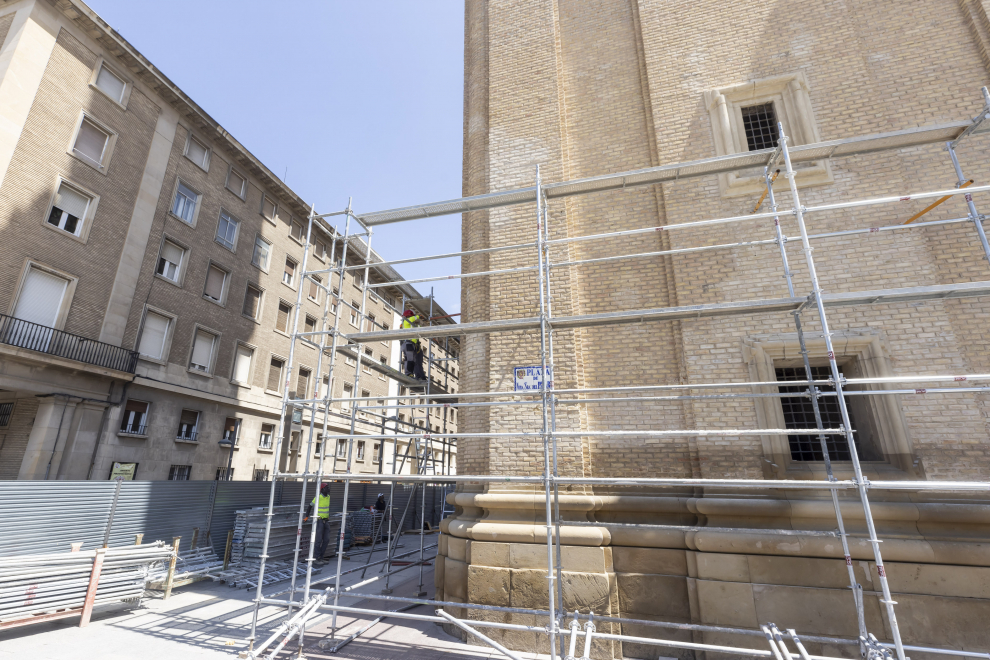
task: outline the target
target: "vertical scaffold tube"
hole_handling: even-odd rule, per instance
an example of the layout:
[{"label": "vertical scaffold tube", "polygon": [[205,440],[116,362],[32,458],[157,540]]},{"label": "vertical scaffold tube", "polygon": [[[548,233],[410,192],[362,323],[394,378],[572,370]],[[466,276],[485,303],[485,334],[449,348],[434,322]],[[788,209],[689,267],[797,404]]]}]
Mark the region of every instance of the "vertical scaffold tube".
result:
[{"label": "vertical scaffold tube", "polygon": [[[846,531],[837,492],[833,488],[830,493],[839,531],[845,561],[857,615],[859,635],[864,637],[867,632],[866,628],[861,585],[857,582],[851,558]],[[794,298],[795,292],[786,249],[786,242],[780,226],[779,216],[776,215],[777,206],[772,188],[772,181],[768,167],[763,171],[768,193],[768,201],[774,214],[774,225],[789,296]],[[813,382],[812,373],[804,334],[799,312],[794,312],[793,315],[807,380]],[[813,385],[808,385],[817,429],[825,429],[821,414],[817,388]],[[825,434],[821,434],[819,437],[828,481],[835,481]]]},{"label": "vertical scaffold tube", "polygon": [[[328,436],[329,401],[332,397],[331,385],[336,355],[337,332],[339,315],[339,301],[331,332],[331,351],[329,357],[330,363],[326,390],[322,397],[318,396],[322,375],[322,363],[326,345],[326,333],[320,336],[320,354],[317,361],[315,393],[314,398],[322,398],[323,418],[322,438]],[[311,531],[308,553],[303,602],[309,602],[312,576],[312,567],[315,560],[314,554],[318,524],[314,521]],[[325,293],[323,318],[321,322],[321,332],[327,332],[327,320],[331,309],[333,273],[328,273]],[[326,444],[325,440],[320,447],[316,477],[314,481],[314,498],[318,498],[325,467]],[[316,406],[314,405],[306,454],[306,472],[309,472],[309,458],[311,454]],[[336,254],[338,234],[335,230],[332,236],[330,259],[332,264]],[[298,654],[301,658],[304,646],[304,630],[300,629]],[[342,283],[344,259],[342,259],[339,269]],[[342,247],[343,256],[346,256],[346,242]],[[350,213],[350,198],[345,212]],[[317,507],[314,507],[314,515],[317,515]],[[294,599],[290,595],[290,601]]]},{"label": "vertical scaffold tube", "polygon": [[[309,471],[308,461],[303,467],[303,471],[306,476],[302,481],[302,486],[300,496],[300,503],[297,522],[297,531],[293,554],[292,571],[290,581],[290,591],[289,603],[294,602],[296,590],[297,571],[301,541],[301,537],[304,521],[304,513]],[[315,209],[311,207],[308,222],[304,252],[299,281],[299,290],[296,295],[301,307],[301,295],[306,282],[306,268],[308,264],[309,247],[311,243]],[[315,406],[311,408],[310,443],[312,439],[312,424],[315,420]],[[306,399],[310,398],[307,392],[300,392],[296,391],[296,398]],[[290,342],[294,345],[297,340],[296,333],[299,329],[295,325]],[[291,603],[287,609],[287,616],[291,616],[292,608]],[[316,373],[319,374],[319,366]],[[315,490],[319,490],[318,484]],[[288,390],[288,383],[285,389]],[[307,449],[307,459],[309,454]]]},{"label": "vertical scaffold tube", "polygon": [[[967,204],[970,216],[973,221],[986,258],[990,261],[990,246],[982,222],[982,217],[978,212],[973,201],[972,195],[967,193],[964,197]],[[950,156],[957,178],[957,188],[962,186],[966,182],[952,142],[946,142],[946,146]]]},{"label": "vertical scaffold tube", "polygon": [[[297,293],[293,322],[293,327],[285,378],[283,384],[282,403],[273,456],[272,486],[270,492],[262,550],[259,559],[259,567],[254,610],[252,615],[251,632],[249,638],[249,653],[252,651],[256,635],[258,615],[262,596],[262,589],[271,529],[271,521],[273,514],[274,499],[276,486],[278,482],[280,453],[285,426],[285,419],[289,396],[289,385],[291,378],[295,346],[295,336],[298,331],[298,323],[299,315],[302,304],[302,295],[303,287],[299,286]],[[303,271],[304,273],[308,254],[303,257]]]},{"label": "vertical scaffold tube", "polygon": [[[334,585],[334,607],[338,604],[346,528],[347,512],[350,480],[345,480],[342,507],[337,559],[337,565]],[[364,227],[367,232],[367,242],[365,258],[364,279],[362,289],[362,299],[358,323],[363,325],[367,316],[367,299],[370,270],[371,249],[373,230],[369,227]],[[356,424],[357,402],[351,401],[350,427],[345,474],[350,474],[352,465],[354,440]],[[359,393],[359,388],[362,366],[363,350],[358,345],[355,349],[357,356],[355,364],[355,374],[351,397],[356,397]],[[337,609],[332,613],[331,632],[331,638],[335,637],[336,629]]]},{"label": "vertical scaffold tube", "polygon": [[881,553],[867,492],[867,488],[856,449],[847,406],[843,395],[842,380],[835,357],[834,348],[821,295],[821,291],[808,234],[798,193],[796,181],[782,125],[778,125],[781,149],[785,160],[787,176],[791,191],[795,217],[800,231],[808,272],[825,342],[830,368],[835,385],[836,395],[851,457],[860,498],[864,511],[864,515],[882,589],[889,622],[898,660],[906,660],[899,628]]},{"label": "vertical scaffold tube", "polygon": [[[556,431],[556,408],[557,398],[554,392],[554,384],[555,364],[552,319],[553,300],[552,289],[552,265],[550,256],[549,233],[549,214],[547,200],[543,199],[543,237],[544,243],[541,255],[545,262],[545,289],[548,330],[547,336],[548,366],[550,377],[548,387],[549,391],[550,427],[550,443],[552,451],[552,473],[555,479],[559,476],[558,463],[558,451]],[[558,628],[566,611],[563,603],[562,556],[560,527],[559,486],[555,481],[553,485],[554,521],[555,531],[554,540],[556,563],[557,596],[560,610],[557,621]],[[561,635],[559,640],[560,654],[564,655],[565,636]]]},{"label": "vertical scaffold tube", "polygon": [[547,333],[548,329],[544,283],[546,276],[543,257],[544,241],[542,229],[542,218],[543,200],[542,185],[539,165],[537,165],[536,175],[537,235],[539,269],[539,297],[541,376],[540,386],[542,414],[542,435],[544,455],[545,525],[546,532],[549,623],[548,628],[551,660],[557,660],[556,638],[557,630],[555,605],[553,536],[551,500],[552,496],[552,485],[551,462],[549,442],[548,376]]}]

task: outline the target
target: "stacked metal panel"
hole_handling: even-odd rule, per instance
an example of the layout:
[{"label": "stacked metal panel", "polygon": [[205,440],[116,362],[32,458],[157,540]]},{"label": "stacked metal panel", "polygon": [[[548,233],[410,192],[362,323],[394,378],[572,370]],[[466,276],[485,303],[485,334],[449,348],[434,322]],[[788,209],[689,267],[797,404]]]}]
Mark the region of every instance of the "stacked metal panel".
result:
[{"label": "stacked metal panel", "polygon": [[[23,555],[0,558],[0,625],[30,617],[83,607],[93,568],[96,551],[75,552],[41,555]],[[103,561],[95,597],[95,605],[138,599],[143,595],[146,580],[152,568],[165,565],[171,554],[171,549],[160,543],[108,549]]]}]

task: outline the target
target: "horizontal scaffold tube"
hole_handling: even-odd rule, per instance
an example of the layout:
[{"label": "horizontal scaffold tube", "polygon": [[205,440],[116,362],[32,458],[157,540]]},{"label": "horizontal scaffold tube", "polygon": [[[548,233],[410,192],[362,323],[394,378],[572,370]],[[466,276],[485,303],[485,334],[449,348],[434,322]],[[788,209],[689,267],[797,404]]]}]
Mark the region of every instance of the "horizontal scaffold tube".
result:
[{"label": "horizontal scaffold tube", "polygon": [[[606,478],[556,477],[550,476],[551,482],[566,485],[587,485],[620,486],[637,485],[657,487],[695,487],[806,490],[810,489],[845,490],[857,488],[857,482],[850,480],[825,481],[821,480],[793,480],[657,478]],[[325,480],[350,481],[429,483],[450,483],[454,482],[544,484],[544,476],[489,475],[398,475],[351,473],[324,474]],[[867,481],[866,487],[876,490],[935,491],[990,491],[990,482],[956,481],[881,481]],[[311,479],[315,477],[315,473],[282,473],[274,476],[279,479]],[[370,436],[353,436],[363,438]]]},{"label": "horizontal scaffold tube", "polygon": [[[815,385],[834,386],[832,379],[815,380],[723,382],[719,383],[697,383],[623,386],[617,387],[551,389],[554,395],[569,394],[596,394],[636,392],[773,387],[784,386],[789,387]],[[366,402],[419,399],[425,400],[440,399],[541,397],[540,389],[527,391],[503,391],[444,393],[418,393],[403,395],[395,395],[318,399],[288,399],[291,404]],[[945,382],[990,381],[990,374],[963,374],[955,375],[923,374],[885,377],[859,378],[842,378],[843,385]],[[452,402],[439,405],[451,406],[460,405]]]},{"label": "horizontal scaffold tube", "polygon": [[[551,434],[558,437],[707,437],[722,437],[780,435],[846,435],[846,429],[840,428],[815,429],[715,429],[693,430],[647,430],[627,431],[623,430],[597,431],[555,431]],[[407,437],[440,438],[488,438],[499,437],[503,438],[544,437],[542,432],[481,432],[477,433],[436,433],[412,434]],[[365,434],[351,435],[347,434],[335,435],[325,435],[326,440],[345,440],[353,438],[368,439],[394,439],[396,434]]]},{"label": "horizontal scaffold tube", "polygon": [[[798,311],[813,300],[809,297],[778,298],[611,312],[598,314],[555,317],[551,328],[558,330],[637,323],[710,318],[723,316],[752,315]],[[985,296],[990,295],[990,280],[952,284],[823,294],[821,298],[825,307],[870,305]],[[423,338],[538,330],[541,326],[538,316],[407,329],[356,333],[345,336],[350,342],[359,343],[405,339]]]}]

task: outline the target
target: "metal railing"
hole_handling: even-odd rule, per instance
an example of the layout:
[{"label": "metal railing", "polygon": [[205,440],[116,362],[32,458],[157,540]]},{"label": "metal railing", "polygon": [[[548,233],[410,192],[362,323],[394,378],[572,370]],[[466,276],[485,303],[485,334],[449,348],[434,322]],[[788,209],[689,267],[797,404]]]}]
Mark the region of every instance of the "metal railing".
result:
[{"label": "metal railing", "polygon": [[144,425],[130,424],[131,425],[126,425],[120,428],[118,432],[119,435],[130,435],[143,436],[147,435],[148,426]]},{"label": "metal railing", "polygon": [[130,373],[135,373],[139,353],[127,349],[9,316],[0,315],[0,343],[27,349],[85,363]]}]

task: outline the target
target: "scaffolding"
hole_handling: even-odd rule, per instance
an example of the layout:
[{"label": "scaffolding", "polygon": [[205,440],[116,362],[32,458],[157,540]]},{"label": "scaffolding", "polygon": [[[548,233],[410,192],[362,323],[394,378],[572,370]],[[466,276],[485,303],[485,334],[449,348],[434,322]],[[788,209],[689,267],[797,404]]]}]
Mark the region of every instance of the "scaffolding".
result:
[{"label": "scaffolding", "polygon": [[[320,331],[298,332],[302,287],[295,307],[292,340],[312,343],[329,356],[331,380],[341,351],[355,357],[353,397],[336,399],[330,395],[291,399],[286,385],[278,437],[280,443],[287,410],[299,406],[323,410],[323,443],[315,473],[309,467],[316,414],[311,417],[304,472],[273,473],[273,483],[282,478],[303,480],[299,517],[301,529],[309,482],[316,488],[325,475],[324,455],[331,440],[348,442],[346,471],[331,476],[346,483],[334,584],[315,594],[312,589],[313,537],[303,585],[290,584],[287,600],[263,595],[259,578],[249,645],[242,658],[273,658],[294,639],[301,656],[307,624],[319,612],[332,612],[331,636],[336,635],[338,612],[450,624],[511,658],[521,657],[478,630],[491,629],[535,632],[549,636],[550,658],[588,659],[595,639],[781,660],[811,660],[802,640],[855,647],[862,657],[906,660],[905,651],[990,659],[990,653],[904,645],[871,509],[869,491],[990,492],[988,482],[871,480],[864,476],[846,398],[856,396],[990,393],[990,374],[927,374],[849,379],[839,370],[827,315],[828,308],[990,296],[990,281],[835,293],[821,290],[811,242],[836,237],[971,224],[988,261],[990,246],[972,196],[990,191],[964,178],[955,147],[971,135],[990,131],[990,93],[983,87],[983,108],[974,120],[792,147],[781,124],[776,148],[558,183],[543,183],[538,165],[533,187],[359,215],[350,210],[308,217],[307,249],[315,226],[334,215],[346,216],[343,235],[333,234],[343,253],[335,268],[309,271],[304,257],[303,275],[323,288],[328,297]],[[819,535],[840,538],[858,629],[857,639],[804,635],[767,621],[759,630],[603,616],[563,610],[560,485],[828,491],[837,524],[837,532],[766,530],[779,534]],[[394,474],[376,476],[380,481],[416,483],[528,484],[542,489],[547,568],[546,610],[423,599],[422,568],[427,559],[421,533],[417,560],[402,568],[392,568],[395,546],[390,542],[385,560],[382,576],[340,588],[348,484],[369,477],[351,472],[351,458],[355,439],[391,439],[382,422],[381,435],[354,433],[358,408],[461,408],[528,405],[539,410],[539,429],[469,434],[412,427],[405,455],[415,444],[418,474]],[[553,381],[555,332],[568,329],[659,321],[770,313],[792,315],[800,349],[804,379],[776,381],[630,385],[556,390]],[[780,260],[787,297],[567,316],[553,316],[553,272],[581,265],[768,246]],[[757,435],[817,438],[825,465],[826,479],[604,478],[561,476],[558,472],[558,439],[596,437],[737,437]],[[373,397],[358,397],[364,343],[419,338],[431,342],[462,335],[537,331],[541,373],[538,390],[448,393],[431,389],[429,377],[424,391],[387,397],[395,403],[383,406]],[[530,272],[539,278],[536,316],[413,328],[340,333],[337,314],[327,328],[332,289],[312,277],[333,272],[342,284],[345,271],[363,271],[361,318],[366,319],[368,292],[383,286],[458,278],[493,277]],[[766,190],[753,214],[551,239],[549,204],[567,197],[750,169],[761,168]],[[814,409],[814,427],[604,431],[557,428],[557,408],[609,402],[712,400],[805,397]],[[803,207],[794,171],[798,164],[944,142],[958,182],[956,188]],[[390,261],[372,262],[371,239],[376,225],[510,206],[534,205],[535,241]],[[445,454],[455,438],[528,438],[542,441],[543,463],[541,475],[437,475],[424,469],[434,441],[441,440]],[[641,234],[756,222],[771,233],[756,240],[553,262],[551,248],[581,241],[600,241]],[[808,215],[928,199],[941,201],[963,194],[969,215],[959,218],[909,223],[809,234],[805,220]],[[849,491],[861,505],[890,630],[890,642],[880,642],[866,626],[863,589],[855,574],[838,491]],[[532,251],[537,265],[372,284],[370,268],[507,251]],[[658,629],[750,635],[764,639],[764,650],[596,631],[595,623],[648,625]],[[420,587],[416,599],[358,591],[359,587],[415,566],[420,568]],[[816,316],[828,355],[828,375],[813,375],[802,317]],[[534,615],[547,625],[523,625],[454,617],[443,608]],[[256,640],[258,612],[263,605],[285,608],[285,620],[265,641]],[[845,439],[854,477],[840,480],[833,472],[828,439]],[[350,433],[327,435],[326,415],[332,402],[350,405]],[[796,289],[787,246],[796,243],[802,253],[811,290],[802,296]],[[711,529],[688,526],[567,521],[564,526],[612,526],[674,530]],[[396,610],[355,608],[339,604],[342,596],[405,605]],[[779,169],[789,182],[790,207],[780,204],[772,185]],[[820,405],[825,399],[838,408],[842,424],[826,427]],[[347,266],[347,247],[364,237],[362,263]],[[438,608],[434,615],[414,614],[402,610],[425,603]],[[799,234],[786,236],[781,221],[793,222]],[[368,625],[334,647],[334,651],[368,629]],[[578,638],[583,638],[583,655],[576,656]],[[727,532],[752,532],[742,528],[715,528]],[[286,384],[291,377],[293,353],[291,349]],[[258,575],[265,575],[265,550]],[[878,389],[849,390],[866,384]],[[765,198],[770,210],[758,212]],[[351,233],[352,220],[363,231]]]}]

